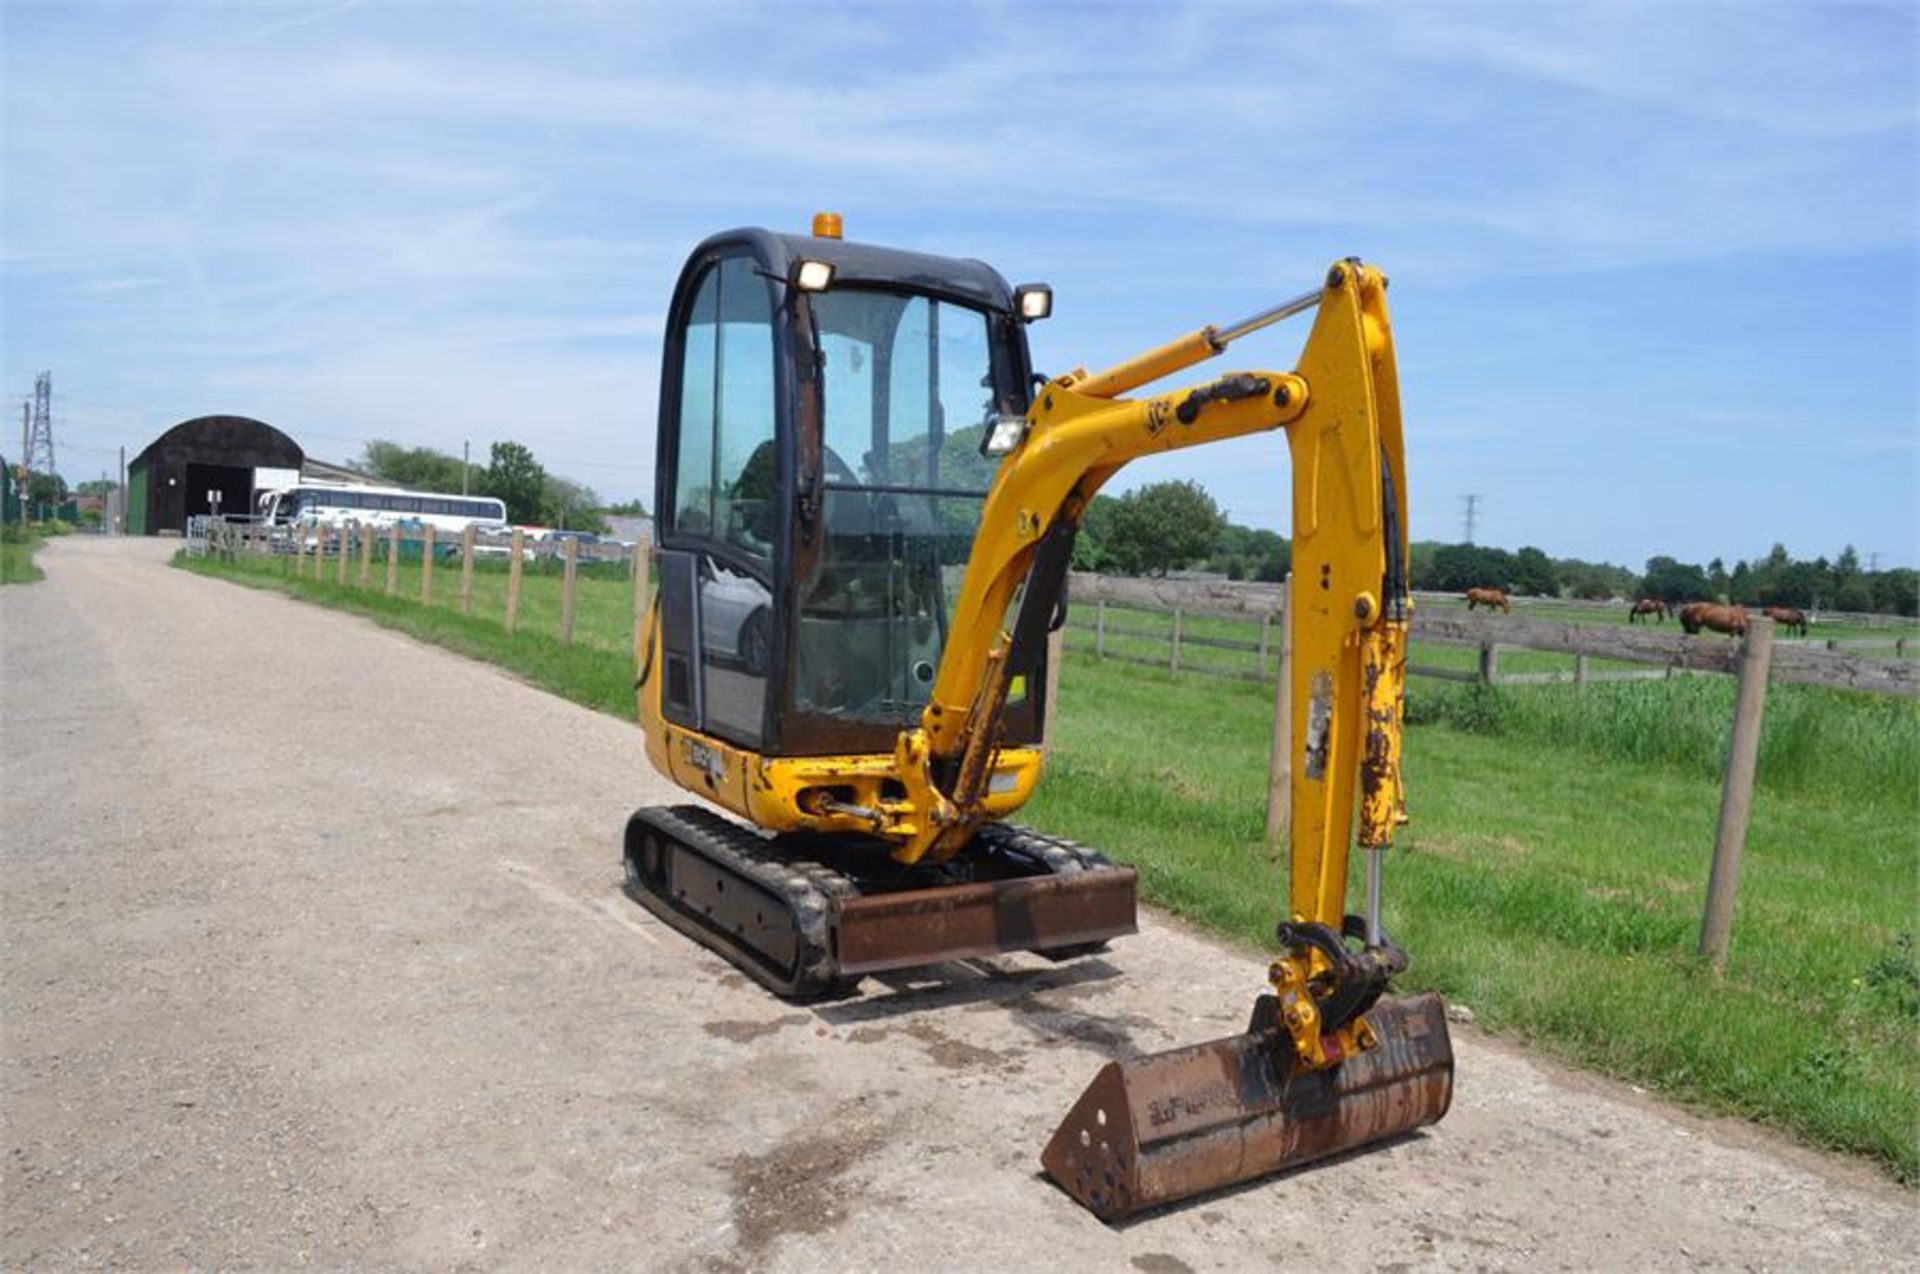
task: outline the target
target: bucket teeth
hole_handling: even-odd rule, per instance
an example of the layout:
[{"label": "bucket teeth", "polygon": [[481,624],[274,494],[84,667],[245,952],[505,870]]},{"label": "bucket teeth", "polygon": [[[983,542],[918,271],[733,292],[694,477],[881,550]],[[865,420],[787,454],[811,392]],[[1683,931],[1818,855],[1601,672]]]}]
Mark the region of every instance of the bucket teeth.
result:
[{"label": "bucket teeth", "polygon": [[[1407,998],[1382,998],[1365,1016],[1378,1039],[1377,1046],[1325,1071],[1298,1070],[1285,1035],[1262,1029],[1105,1066],[1076,1103],[1043,1152],[1042,1165],[1055,1182],[1104,1221],[1119,1221],[1140,1212],[1404,1134],[1442,1118],[1452,1098],[1452,1055],[1442,1001],[1431,993]],[[1265,1004],[1255,1009],[1254,1022],[1272,1021]]]}]

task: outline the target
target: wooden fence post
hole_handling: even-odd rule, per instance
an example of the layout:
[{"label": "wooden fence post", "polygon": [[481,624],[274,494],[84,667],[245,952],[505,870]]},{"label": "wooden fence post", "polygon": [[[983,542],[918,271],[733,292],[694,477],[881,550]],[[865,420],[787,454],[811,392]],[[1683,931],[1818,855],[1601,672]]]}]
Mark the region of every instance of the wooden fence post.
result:
[{"label": "wooden fence post", "polygon": [[398,589],[398,568],[400,553],[401,534],[399,526],[395,524],[389,528],[388,541],[388,549],[385,592],[388,596],[396,596]]},{"label": "wooden fence post", "polygon": [[650,535],[643,529],[639,534],[634,545],[633,582],[633,658],[636,671],[642,666],[645,654],[646,622],[649,604],[650,578]]},{"label": "wooden fence post", "polygon": [[504,622],[504,628],[510,634],[516,630],[523,570],[524,531],[516,526],[511,536],[509,571]]},{"label": "wooden fence post", "polygon": [[359,588],[363,590],[369,586],[370,580],[373,542],[377,537],[377,528],[369,524],[365,529],[361,537],[360,558],[357,583]]},{"label": "wooden fence post", "polygon": [[1498,666],[1498,646],[1489,642],[1481,645],[1479,660],[1479,678],[1483,685],[1492,686],[1496,682]]},{"label": "wooden fence post", "polygon": [[1742,644],[1735,711],[1700,939],[1700,953],[1708,957],[1716,973],[1724,971],[1728,954],[1738,878],[1749,819],[1772,650],[1774,621],[1763,617],[1751,618]]},{"label": "wooden fence post", "polygon": [[1271,614],[1262,612],[1258,654],[1259,675],[1263,681],[1267,675],[1270,647]]},{"label": "wooden fence post", "polygon": [[1576,658],[1574,676],[1574,681],[1577,687],[1583,687],[1588,683],[1589,675],[1589,656],[1584,653],[1577,653]]},{"label": "wooden fence post", "polygon": [[1170,671],[1178,672],[1180,665],[1180,652],[1182,636],[1182,608],[1176,604],[1173,609],[1169,662]]},{"label": "wooden fence post", "polygon": [[336,571],[336,583],[343,588],[347,582],[349,561],[354,540],[358,533],[358,524],[343,525],[340,533]]},{"label": "wooden fence post", "polygon": [[420,601],[423,606],[432,606],[433,573],[435,550],[435,525],[429,522],[424,528],[421,559],[422,572],[421,579]]},{"label": "wooden fence post", "polygon": [[1104,660],[1106,653],[1106,601],[1102,599],[1096,602],[1096,611],[1095,654],[1097,660]]},{"label": "wooden fence post", "polygon": [[463,615],[471,614],[473,585],[476,532],[475,526],[470,523],[463,529],[462,542],[462,569],[460,589],[460,610]]},{"label": "wooden fence post", "polygon": [[562,645],[572,645],[575,617],[578,541],[577,537],[569,536],[563,546],[563,586],[560,625],[560,638]]},{"label": "wooden fence post", "polygon": [[1281,645],[1275,697],[1274,723],[1270,756],[1266,824],[1266,839],[1270,856],[1276,858],[1286,851],[1290,837],[1291,809],[1292,668],[1293,660],[1293,643],[1288,604],[1291,574],[1283,580],[1281,591]]}]

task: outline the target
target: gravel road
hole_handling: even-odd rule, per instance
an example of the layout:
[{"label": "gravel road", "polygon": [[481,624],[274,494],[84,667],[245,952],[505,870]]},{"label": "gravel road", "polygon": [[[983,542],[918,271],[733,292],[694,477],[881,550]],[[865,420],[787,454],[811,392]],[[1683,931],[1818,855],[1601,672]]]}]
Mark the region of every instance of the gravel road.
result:
[{"label": "gravel road", "polygon": [[1042,1140],[1105,1059],[1234,1032],[1262,981],[1262,962],[1154,916],[1106,956],[1060,967],[1022,956],[868,981],[864,997],[808,1010],[776,1002],[620,895],[617,838],[630,807],[676,796],[645,764],[637,730],[363,621],[167,568],[172,543],[74,538],[43,550],[44,583],[0,589],[0,1006],[4,1158],[0,1261],[10,1268],[78,1265],[1016,1269],[1417,1268],[1887,1267],[1920,1252],[1915,1198],[1857,1163],[1825,1159],[1733,1122],[1700,1119],[1458,1027],[1456,1105],[1439,1127],[1387,1147],[1108,1229],[1037,1176]]}]

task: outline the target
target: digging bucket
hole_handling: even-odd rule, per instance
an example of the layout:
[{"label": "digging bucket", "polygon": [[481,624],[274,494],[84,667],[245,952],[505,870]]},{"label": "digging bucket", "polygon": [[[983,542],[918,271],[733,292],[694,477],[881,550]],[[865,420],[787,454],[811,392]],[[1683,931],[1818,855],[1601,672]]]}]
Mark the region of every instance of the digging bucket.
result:
[{"label": "digging bucket", "polygon": [[1378,1040],[1377,1046],[1324,1071],[1299,1070],[1288,1037],[1275,1026],[1273,997],[1262,996],[1246,1033],[1105,1066],[1061,1124],[1041,1156],[1045,1170],[1066,1192],[1104,1221],[1120,1221],[1134,1214],[1410,1132],[1442,1118],[1452,1096],[1453,1059],[1442,1000],[1429,994],[1383,998],[1365,1015]]}]

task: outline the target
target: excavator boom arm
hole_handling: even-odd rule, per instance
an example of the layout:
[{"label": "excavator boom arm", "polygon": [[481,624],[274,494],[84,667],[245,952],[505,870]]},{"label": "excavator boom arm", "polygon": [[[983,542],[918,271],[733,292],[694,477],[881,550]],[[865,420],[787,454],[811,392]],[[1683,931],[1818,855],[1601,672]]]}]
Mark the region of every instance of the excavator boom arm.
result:
[{"label": "excavator boom arm", "polygon": [[[902,858],[956,849],[979,817],[961,783],[945,791],[928,776],[935,761],[961,762],[960,773],[976,772],[994,746],[1008,676],[1009,610],[1047,535],[1077,522],[1098,489],[1126,463],[1143,456],[1285,427],[1292,452],[1294,567],[1287,614],[1294,627],[1292,916],[1340,927],[1356,784],[1390,798],[1363,804],[1361,843],[1383,845],[1390,839],[1398,752],[1398,699],[1407,612],[1404,460],[1385,279],[1373,268],[1352,261],[1335,264],[1321,289],[1226,330],[1206,328],[1102,373],[1064,376],[1042,388],[1029,413],[1025,440],[1004,460],[988,496],[955,610],[956,618],[919,727],[904,734],[897,754],[910,790],[931,808]],[[1234,373],[1207,384],[1137,399],[1108,397],[1207,358],[1244,331],[1317,304],[1318,314],[1295,371]]]},{"label": "excavator boom arm", "polygon": [[[1301,397],[1257,409],[1287,429],[1293,469],[1293,554],[1286,615],[1292,643],[1290,749],[1290,899],[1269,977],[1273,993],[1259,997],[1245,1033],[1108,1064],[1068,1114],[1041,1155],[1047,1173],[1082,1204],[1108,1221],[1409,1132],[1443,1118],[1452,1098],[1453,1061],[1444,1007],[1434,993],[1400,998],[1385,993],[1407,960],[1381,928],[1379,888],[1385,852],[1401,814],[1399,767],[1408,625],[1406,487],[1399,397],[1383,276],[1355,261],[1333,266],[1295,372]],[[1253,409],[1250,400],[1216,408],[1220,392],[1240,393],[1241,378],[1229,377],[1204,390],[1194,423],[1221,424]],[[1351,844],[1368,856],[1365,915],[1346,915]],[[1176,358],[1176,343],[1119,369],[1124,383],[1152,362]],[[1177,422],[1167,429],[1178,446],[1189,440]]]}]

